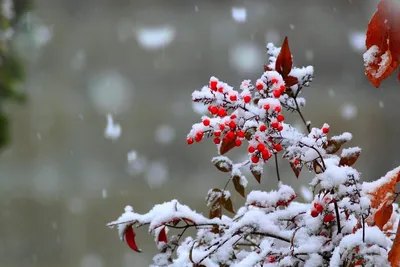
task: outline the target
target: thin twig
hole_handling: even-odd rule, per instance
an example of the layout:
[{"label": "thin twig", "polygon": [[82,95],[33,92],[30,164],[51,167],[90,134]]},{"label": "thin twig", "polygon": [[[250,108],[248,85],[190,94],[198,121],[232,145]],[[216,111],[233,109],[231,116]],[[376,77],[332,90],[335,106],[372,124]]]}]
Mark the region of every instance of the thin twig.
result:
[{"label": "thin twig", "polygon": [[178,236],[178,238],[176,242],[176,244],[172,250],[171,251],[171,255],[173,254],[179,245],[179,242],[186,230],[190,228],[185,228]]},{"label": "thin twig", "polygon": [[337,203],[338,202],[334,201],[334,205],[335,209],[337,222],[338,230],[338,234],[342,233],[341,232],[340,216],[340,215]]},{"label": "thin twig", "polygon": [[298,103],[296,98],[297,97],[293,98],[296,106],[296,110],[300,116],[302,120],[305,125],[308,132],[309,134],[311,131],[309,125],[309,123],[308,125],[301,111]]},{"label": "thin twig", "polygon": [[[234,237],[235,236],[232,236],[228,238],[221,243],[212,251],[203,257],[197,264],[198,265],[207,258],[214,253],[221,247],[230,240],[230,239]],[[241,236],[240,239],[242,238]]]},{"label": "thin twig", "polygon": [[365,218],[363,214],[362,219],[362,226],[363,230],[362,241],[365,242]]},{"label": "thin twig", "polygon": [[290,243],[290,240],[286,238],[270,233],[255,232],[251,232],[250,234],[263,236],[268,237],[269,237],[281,240],[282,241],[286,241],[284,242]]},{"label": "thin twig", "polygon": [[275,163],[276,170],[278,182],[281,182],[279,170],[277,155],[277,153],[274,153]]}]

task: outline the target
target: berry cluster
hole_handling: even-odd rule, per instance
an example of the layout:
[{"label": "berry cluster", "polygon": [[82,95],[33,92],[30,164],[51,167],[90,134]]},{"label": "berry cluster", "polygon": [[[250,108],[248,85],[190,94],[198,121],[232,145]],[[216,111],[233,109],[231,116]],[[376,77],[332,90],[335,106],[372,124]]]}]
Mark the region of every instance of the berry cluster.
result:
[{"label": "berry cluster", "polygon": [[192,144],[195,142],[199,142],[205,137],[212,137],[215,144],[220,147],[226,144],[231,144],[232,147],[237,146],[241,146],[245,137],[249,142],[247,149],[252,164],[268,161],[274,153],[281,152],[283,148],[281,143],[282,137],[281,133],[284,129],[284,115],[281,113],[282,107],[279,97],[286,92],[286,88],[285,83],[279,73],[274,71],[264,72],[262,78],[258,79],[255,88],[248,79],[243,81],[240,87],[240,93],[225,83],[221,82],[216,77],[211,77],[208,86],[203,87],[202,91],[195,91],[192,96],[194,102],[201,102],[208,106],[209,116],[202,116],[202,123],[195,124],[192,129],[187,138],[187,143]]},{"label": "berry cluster", "polygon": [[314,202],[313,204],[314,208],[311,211],[311,216],[315,218],[316,217],[317,217],[325,211],[326,211],[324,216],[323,218],[323,222],[325,223],[329,223],[335,220],[335,216],[332,212],[327,209],[327,206],[332,203],[334,201],[327,197],[325,197],[322,202]]}]

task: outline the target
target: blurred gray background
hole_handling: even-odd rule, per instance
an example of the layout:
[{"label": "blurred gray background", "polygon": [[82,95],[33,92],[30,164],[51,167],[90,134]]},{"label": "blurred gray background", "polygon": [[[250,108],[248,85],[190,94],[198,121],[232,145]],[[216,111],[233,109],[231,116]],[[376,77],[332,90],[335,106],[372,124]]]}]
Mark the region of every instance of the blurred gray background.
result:
[{"label": "blurred gray background", "polygon": [[[138,231],[138,244],[145,252],[141,254],[134,253],[118,239],[116,231],[107,228],[106,223],[117,218],[128,203],[138,212],[145,212],[155,204],[175,198],[202,212],[207,212],[204,199],[209,187],[222,187],[228,177],[218,172],[209,160],[217,153],[211,140],[191,147],[186,146],[186,136],[193,123],[200,120],[199,107],[191,104],[191,91],[202,88],[213,75],[237,87],[242,79],[258,79],[267,60],[265,46],[267,41],[279,45],[287,34],[296,65],[314,65],[316,77],[312,85],[303,92],[308,102],[303,114],[317,127],[328,121],[334,135],[348,130],[355,136],[350,145],[362,147],[363,151],[357,166],[365,180],[375,179],[400,164],[398,137],[400,133],[398,108],[400,103],[399,85],[393,77],[383,83],[380,89],[375,89],[364,75],[362,56],[366,26],[376,7],[377,0],[301,0],[262,1],[124,0],[35,0],[35,9],[28,14],[14,43],[26,63],[28,77],[24,86],[30,98],[26,105],[8,107],[12,117],[12,143],[0,156],[0,266],[66,267],[149,266],[154,250],[153,238],[144,228]],[[298,189],[313,178],[305,171],[297,181],[286,162],[282,161],[282,180]],[[249,176],[249,188],[267,189],[277,186],[273,164],[268,164],[260,186]],[[107,113],[113,114],[114,120],[123,128],[119,140],[113,141],[104,137]],[[244,149],[231,155],[236,161],[245,155]],[[287,120],[300,125],[297,116],[286,114]],[[128,161],[127,154],[136,150],[137,159]],[[236,205],[242,203],[242,199],[233,193]]]}]

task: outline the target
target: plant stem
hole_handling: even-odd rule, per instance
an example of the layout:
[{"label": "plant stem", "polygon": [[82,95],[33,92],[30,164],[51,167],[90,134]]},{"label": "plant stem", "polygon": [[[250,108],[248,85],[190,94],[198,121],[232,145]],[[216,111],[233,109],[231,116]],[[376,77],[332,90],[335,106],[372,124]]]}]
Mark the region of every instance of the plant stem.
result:
[{"label": "plant stem", "polygon": [[296,106],[296,110],[300,116],[302,120],[305,125],[308,132],[309,133],[311,132],[310,125],[308,125],[301,111],[298,103],[296,98],[297,97],[293,98]]},{"label": "plant stem", "polygon": [[362,229],[363,227],[362,241],[365,242],[365,218],[363,214],[362,219]]},{"label": "plant stem", "polygon": [[341,232],[340,216],[338,215],[340,215],[337,203],[335,200],[334,204],[336,215],[338,230],[338,234],[342,233]]},{"label": "plant stem", "polygon": [[277,153],[274,153],[275,163],[276,170],[278,182],[281,182],[278,163]]}]

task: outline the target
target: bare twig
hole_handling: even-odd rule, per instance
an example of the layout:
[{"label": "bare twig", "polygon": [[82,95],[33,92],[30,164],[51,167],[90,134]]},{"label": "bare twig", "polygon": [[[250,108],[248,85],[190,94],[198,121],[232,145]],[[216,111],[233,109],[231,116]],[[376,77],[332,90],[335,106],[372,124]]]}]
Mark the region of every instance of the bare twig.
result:
[{"label": "bare twig", "polygon": [[336,217],[338,229],[338,234],[342,233],[341,232],[340,214],[339,211],[338,206],[336,201],[334,201],[334,205],[335,209]]},{"label": "bare twig", "polygon": [[278,182],[281,182],[279,170],[277,155],[277,153],[274,153],[275,163],[276,170]]}]

